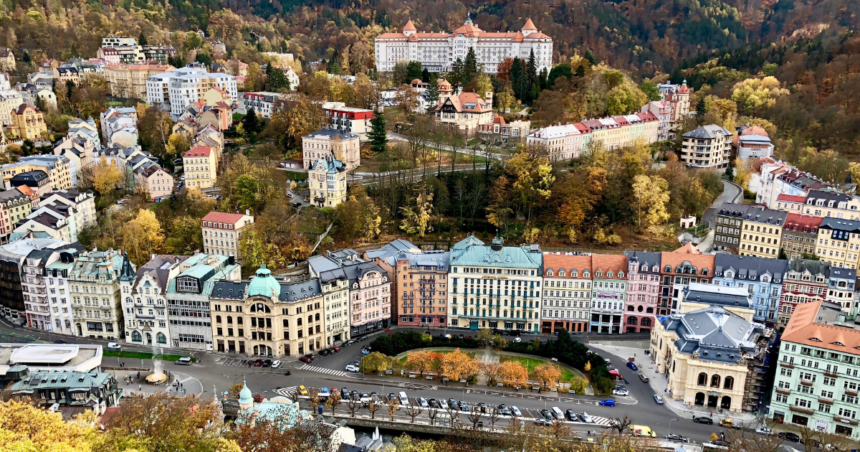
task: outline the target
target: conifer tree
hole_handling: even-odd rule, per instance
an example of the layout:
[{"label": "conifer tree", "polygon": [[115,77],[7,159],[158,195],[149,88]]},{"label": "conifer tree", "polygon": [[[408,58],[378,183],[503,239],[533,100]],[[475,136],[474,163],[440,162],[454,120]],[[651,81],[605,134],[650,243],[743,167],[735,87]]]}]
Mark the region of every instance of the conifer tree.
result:
[{"label": "conifer tree", "polygon": [[387,146],[386,121],[385,123],[384,112],[381,108],[378,111],[374,112],[374,118],[371,119],[371,129],[368,136],[370,142],[371,150],[375,153],[380,153],[385,151]]}]

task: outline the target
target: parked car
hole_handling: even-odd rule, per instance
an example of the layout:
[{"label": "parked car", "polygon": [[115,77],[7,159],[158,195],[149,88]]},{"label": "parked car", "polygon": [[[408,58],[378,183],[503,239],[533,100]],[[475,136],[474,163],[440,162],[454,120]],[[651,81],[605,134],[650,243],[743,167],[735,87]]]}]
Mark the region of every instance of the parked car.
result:
[{"label": "parked car", "polygon": [[756,433],[762,435],[764,435],[768,436],[773,435],[773,430],[767,427],[761,427],[756,429]]},{"label": "parked car", "polygon": [[659,394],[654,394],[653,398],[654,398],[655,403],[660,404],[664,404],[664,400],[663,400],[662,396],[658,395]]},{"label": "parked car", "polygon": [[589,423],[594,423],[593,419],[592,418],[587,412],[582,412],[584,413],[579,414],[579,416],[584,422]]},{"label": "parked car", "polygon": [[372,399],[368,393],[362,393],[359,399],[360,402],[364,405],[368,405]]},{"label": "parked car", "polygon": [[355,343],[355,341],[353,340],[348,340],[341,345],[345,347],[348,346],[349,346]]},{"label": "parked car", "polygon": [[478,406],[480,413],[490,414],[489,413],[489,407],[488,405],[484,403],[480,403]]},{"label": "parked car", "polygon": [[332,348],[331,349],[336,352],[340,352],[342,350],[337,346],[332,346]]},{"label": "parked car", "polygon": [[280,367],[282,364],[282,362],[278,360],[272,361],[271,368],[275,369],[280,368]]},{"label": "parked car", "polygon": [[649,383],[650,379],[646,376],[643,374],[638,374],[640,380],[645,383]]},{"label": "parked car", "polygon": [[306,356],[303,356],[299,358],[299,361],[306,363],[310,363],[311,361],[311,359]]},{"label": "parked car", "polygon": [[429,408],[429,404],[427,400],[425,398],[421,397],[419,397],[418,400],[419,405],[423,408]]},{"label": "parked car", "polygon": [[312,362],[316,357],[316,355],[310,353],[304,356],[308,357]]},{"label": "parked car", "polygon": [[511,416],[511,410],[504,404],[500,404],[497,408],[497,412],[499,415],[506,416]]},{"label": "parked car", "polygon": [[[448,403],[443,400],[440,400],[439,402],[441,409],[447,410],[449,405]],[[456,409],[456,404],[454,404],[452,409]]]},{"label": "parked car", "polygon": [[370,349],[367,347],[366,347],[362,349],[361,352],[363,355],[367,355],[371,353]]},{"label": "parked car", "polygon": [[267,368],[271,366],[273,362],[271,359],[267,359],[262,362],[262,366],[263,368]]},{"label": "parked car", "polygon": [[192,361],[190,357],[182,357],[175,361],[176,366],[177,365],[191,365]]},{"label": "parked car", "polygon": [[254,367],[261,367],[263,363],[263,359],[257,359],[253,364]]},{"label": "parked car", "polygon": [[359,401],[361,398],[361,396],[357,390],[353,390],[350,395],[350,398],[353,400]]},{"label": "parked car", "polygon": [[682,442],[687,443],[685,442],[689,442],[689,439],[683,436],[675,434],[666,434],[664,438],[671,441]]},{"label": "parked car", "polygon": [[321,398],[326,399],[331,396],[331,394],[330,390],[326,387],[321,387],[317,395]]},{"label": "parked car", "polygon": [[621,396],[628,396],[629,392],[626,388],[622,387],[616,387],[613,391],[612,395]]},{"label": "parked car", "polygon": [[429,399],[428,403],[431,409],[432,408],[437,409],[441,409],[441,405],[440,405],[438,400],[434,399],[430,398],[432,399]]},{"label": "parked car", "polygon": [[359,367],[352,364],[348,364],[345,368],[346,371],[351,372],[359,372]]},{"label": "parked car", "polygon": [[470,407],[468,403],[462,400],[457,403],[450,403],[454,400],[452,399],[449,400],[449,405],[456,409],[459,407],[460,412],[461,411],[469,411]]},{"label": "parked car", "polygon": [[576,422],[580,421],[579,420],[576,414],[573,409],[567,409],[565,413],[567,418],[571,421]]},{"label": "parked car", "polygon": [[541,409],[539,412],[542,418],[548,421],[552,421],[554,419],[552,415],[549,410],[545,409]]},{"label": "parked car", "polygon": [[326,349],[322,349],[324,350],[320,350],[319,353],[320,356],[328,356],[331,354],[330,350]]},{"label": "parked car", "polygon": [[522,341],[521,337],[515,337],[512,341],[516,343],[520,343]]},{"label": "parked car", "polygon": [[701,416],[703,417],[696,417],[692,420],[696,423],[705,424],[709,425],[713,424],[713,420],[709,417]]},{"label": "parked car", "polygon": [[606,400],[601,400],[598,405],[610,407],[614,407],[616,405],[614,400],[610,399],[604,399]]},{"label": "parked car", "polygon": [[535,419],[534,424],[538,426],[548,427],[552,425],[552,421],[540,418],[536,418],[538,419]]},{"label": "parked car", "polygon": [[115,342],[110,342],[107,344],[107,348],[113,350],[119,350],[122,348],[121,345]]},{"label": "parked car", "polygon": [[627,362],[627,367],[634,371],[638,371],[638,367],[637,366],[634,362],[630,361]]},{"label": "parked car", "polygon": [[800,443],[802,444],[803,443],[801,439],[797,434],[789,432],[778,432],[778,437],[788,441]]},{"label": "parked car", "polygon": [[53,343],[58,344],[65,344],[68,342],[61,340],[54,340]]},{"label": "parked car", "polygon": [[522,416],[522,412],[520,410],[517,406],[512,406],[510,407],[512,415],[516,417],[520,417]]}]

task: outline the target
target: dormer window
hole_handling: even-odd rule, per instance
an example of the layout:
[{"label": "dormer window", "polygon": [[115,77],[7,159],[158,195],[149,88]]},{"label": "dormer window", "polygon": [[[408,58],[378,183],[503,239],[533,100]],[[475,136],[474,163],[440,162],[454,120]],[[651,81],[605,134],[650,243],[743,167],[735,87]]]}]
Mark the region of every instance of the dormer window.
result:
[{"label": "dormer window", "polygon": [[565,271],[563,270],[559,270],[559,277],[564,277],[565,275]]},{"label": "dormer window", "polygon": [[552,277],[553,275],[553,271],[552,269],[548,269],[547,272],[546,271],[548,277]]},{"label": "dormer window", "polygon": [[819,338],[813,337],[809,338],[810,341],[818,342],[822,342]]},{"label": "dormer window", "polygon": [[618,274],[618,278],[624,278],[624,272],[622,271],[621,270]]}]

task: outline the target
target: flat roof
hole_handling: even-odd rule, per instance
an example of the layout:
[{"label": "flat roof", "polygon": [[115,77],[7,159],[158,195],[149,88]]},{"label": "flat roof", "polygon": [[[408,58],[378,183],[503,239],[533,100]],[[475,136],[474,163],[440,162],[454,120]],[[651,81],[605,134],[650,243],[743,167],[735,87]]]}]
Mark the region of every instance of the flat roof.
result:
[{"label": "flat roof", "polygon": [[16,365],[23,365],[36,370],[43,369],[47,370],[58,369],[72,370],[86,372],[99,369],[102,363],[103,351],[101,345],[91,344],[14,344],[6,343],[0,345],[0,374],[4,374],[12,367]]}]

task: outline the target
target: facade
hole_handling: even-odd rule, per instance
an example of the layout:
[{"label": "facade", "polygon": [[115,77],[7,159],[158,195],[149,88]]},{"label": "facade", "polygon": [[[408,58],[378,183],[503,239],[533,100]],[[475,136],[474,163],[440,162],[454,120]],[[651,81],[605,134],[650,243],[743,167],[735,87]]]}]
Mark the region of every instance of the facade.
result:
[{"label": "facade", "polygon": [[10,180],[16,175],[23,173],[40,170],[45,172],[48,176],[50,188],[52,190],[65,190],[73,188],[71,182],[71,175],[69,161],[66,157],[42,154],[38,155],[20,157],[17,162],[0,166],[0,172],[7,190],[11,188]]},{"label": "facade", "polygon": [[448,301],[449,327],[470,329],[489,328],[509,331],[538,332],[540,328],[542,299],[541,286],[543,271],[543,255],[538,245],[519,246],[504,246],[502,238],[496,237],[489,247],[473,236],[469,236],[451,248],[451,269],[448,276],[449,297]]},{"label": "facade", "polygon": [[100,415],[104,413],[107,408],[118,405],[124,391],[118,387],[116,379],[112,374],[104,372],[57,371],[53,370],[38,370],[26,372],[26,376],[9,387],[12,399],[19,401],[35,403],[40,407],[47,409],[56,404],[61,409],[66,407],[90,409]]},{"label": "facade", "polygon": [[315,161],[308,171],[308,183],[310,191],[309,201],[314,204],[320,207],[334,207],[347,200],[347,168],[344,162],[340,161],[335,157],[333,151],[327,155]]},{"label": "facade", "polygon": [[526,142],[531,146],[539,146],[546,150],[551,161],[560,161],[578,158],[582,149],[582,134],[574,124],[550,126],[539,129],[528,135]]},{"label": "facade", "polygon": [[553,333],[558,330],[581,333],[589,331],[592,294],[592,256],[554,253],[544,253],[543,259],[544,265],[544,296],[541,314],[541,333]]},{"label": "facade", "polygon": [[201,65],[191,65],[186,67],[152,76],[146,81],[147,102],[151,105],[160,105],[165,109],[169,109],[172,116],[177,117],[182,114],[186,107],[191,103],[205,101],[204,95],[212,88],[219,88],[225,91],[231,99],[238,99],[238,94],[236,78],[231,75],[220,73],[210,73]]},{"label": "facade", "polygon": [[452,32],[425,32],[419,33],[410,19],[400,33],[383,33],[375,38],[375,48],[376,70],[382,72],[391,72],[397,62],[404,60],[421,62],[422,66],[432,72],[450,72],[456,60],[465,61],[469,48],[473,49],[479,65],[487,74],[496,74],[498,66],[504,59],[517,57],[526,60],[534,53],[537,72],[544,70],[549,71],[552,65],[553,43],[550,37],[538,31],[530,18],[519,32],[485,32],[472,23],[472,19],[468,18],[463,25]]},{"label": "facade", "polygon": [[857,271],[853,269],[831,267],[830,277],[828,280],[828,287],[826,297],[826,302],[838,305],[845,314],[854,317],[858,314],[858,307],[855,294],[857,279]]},{"label": "facade", "polygon": [[266,267],[262,266],[251,281],[232,282],[228,281],[215,281],[210,300],[212,333],[216,351],[278,358],[301,355],[324,348],[324,304],[319,279],[315,278],[299,282],[288,282],[276,279]]},{"label": "facade", "polygon": [[779,311],[779,303],[782,296],[783,279],[788,267],[788,262],[780,259],[756,257],[752,256],[738,256],[720,253],[715,255],[715,266],[713,284],[725,287],[734,287],[747,290],[749,295],[752,299],[753,321],[773,327],[777,322],[777,315]]},{"label": "facade", "polygon": [[349,298],[348,312],[349,318],[349,336],[353,338],[389,327],[391,323],[391,282],[386,271],[375,263],[366,261],[360,257],[358,253],[351,249],[345,249],[334,252],[328,252],[326,256],[314,256],[308,259],[311,276],[327,282],[341,277],[348,282]]},{"label": "facade", "polygon": [[437,126],[441,125],[451,132],[455,132],[468,137],[474,136],[479,130],[481,125],[492,124],[494,117],[491,96],[486,100],[476,93],[462,93],[458,95],[440,97],[435,114]]},{"label": "facade", "polygon": [[37,108],[30,104],[22,104],[11,111],[11,120],[12,124],[7,127],[6,131],[10,137],[15,137],[24,140],[41,141],[47,133],[47,127],[42,112]]},{"label": "facade", "polygon": [[23,96],[20,92],[13,90],[0,90],[0,126],[8,126],[12,124],[12,117],[11,112],[24,102]]},{"label": "facade", "polygon": [[173,66],[165,64],[120,64],[119,63],[106,65],[103,69],[104,76],[108,85],[108,89],[112,96],[124,98],[145,99],[152,105],[153,105],[149,99],[147,87],[147,81],[152,77],[176,70]]},{"label": "facade", "polygon": [[[391,298],[395,301],[399,299],[399,283],[396,270],[397,256],[401,251],[406,251],[414,253],[420,252],[420,249],[408,241],[403,239],[397,239],[377,249],[366,250],[362,257],[367,260],[375,263],[387,273],[389,280],[393,283],[391,287]],[[396,302],[392,304],[392,323],[399,323],[399,304]]]},{"label": "facade", "polygon": [[743,217],[743,221],[739,251],[739,255],[764,257],[774,259],[778,257],[781,246],[782,230],[787,218],[788,213],[764,208],[760,206],[753,206],[747,210]]},{"label": "facade", "polygon": [[657,321],[656,317],[659,310],[661,270],[661,254],[653,252],[630,251],[626,253],[628,265],[628,280],[626,301],[622,323],[624,332],[628,333],[649,332],[656,326]]},{"label": "facade", "polygon": [[140,168],[134,172],[135,186],[139,190],[144,190],[153,201],[169,197],[173,192],[175,181],[172,175],[158,165],[152,165],[145,168]]},{"label": "facade", "polygon": [[76,190],[58,190],[44,196],[40,200],[40,206],[53,204],[58,205],[65,205],[74,208],[77,227],[82,230],[85,227],[94,226],[97,220],[94,196],[91,191],[83,192],[79,192]]},{"label": "facade", "polygon": [[202,219],[202,231],[204,243],[204,251],[207,255],[232,256],[237,259],[240,259],[239,245],[241,238],[241,234],[245,227],[254,222],[254,217],[246,213],[245,215],[219,212],[212,211]]},{"label": "facade", "polygon": [[120,278],[120,286],[122,294],[122,308],[125,325],[125,333],[124,340],[128,343],[152,346],[171,347],[168,319],[167,287],[169,280],[175,278],[180,272],[180,265],[188,256],[154,255],[152,259],[144,265],[138,267],[134,277],[127,276]]},{"label": "facade", "polygon": [[815,255],[818,232],[823,219],[820,217],[814,217],[793,213],[789,213],[783,227],[783,234],[781,242],[781,248],[787,259],[799,259],[809,257]]},{"label": "facade", "polygon": [[27,256],[22,265],[22,286],[25,304],[27,325],[32,328],[64,334],[73,334],[72,322],[73,324],[72,309],[66,287],[58,287],[59,280],[64,277],[62,269],[70,267],[78,254],[84,250],[79,244],[75,243],[59,249],[32,250]]},{"label": "facade", "polygon": [[715,256],[702,254],[691,245],[686,246],[672,252],[661,252],[661,264],[660,315],[666,315],[678,312],[685,291],[690,283],[712,283],[715,261]]},{"label": "facade", "polygon": [[74,314],[76,336],[87,337],[117,341],[125,337],[121,296],[120,287],[121,278],[127,281],[136,277],[134,269],[127,256],[113,250],[99,251],[95,250],[82,253],[69,271],[68,281]]},{"label": "facade", "polygon": [[530,128],[530,121],[522,120],[518,120],[507,123],[503,117],[495,113],[493,123],[480,125],[478,130],[479,134],[503,138],[507,141],[512,141],[516,142],[524,140],[529,134]]},{"label": "facade", "polygon": [[247,111],[253,108],[256,114],[263,118],[270,119],[276,107],[276,103],[282,94],[277,93],[268,92],[245,92],[243,98],[244,108]]},{"label": "facade", "polygon": [[782,293],[782,298],[780,302],[777,327],[782,328],[787,325],[797,306],[825,300],[829,283],[831,268],[829,264],[816,260],[796,259],[789,262],[787,274],[785,274]]},{"label": "facade", "polygon": [[685,79],[681,85],[673,84],[659,84],[658,87],[662,101],[668,104],[672,130],[682,128],[684,122],[690,115],[690,96],[692,91],[687,85]]},{"label": "facade", "polygon": [[771,403],[767,416],[776,422],[808,427],[816,430],[843,435],[855,440],[860,440],[860,416],[857,408],[858,388],[860,384],[860,354],[857,349],[860,344],[860,332],[856,325],[856,319],[848,318],[839,306],[818,300],[798,307],[784,331],[781,340],[777,375],[772,390]]},{"label": "facade", "polygon": [[27,217],[32,212],[32,206],[29,197],[17,189],[0,191],[0,243],[4,243],[8,242],[9,237],[18,222]]},{"label": "facade", "polygon": [[742,237],[741,232],[743,224],[743,219],[750,210],[755,208],[752,205],[729,203],[724,203],[716,213],[716,225],[714,241],[714,250],[736,253],[739,251]]},{"label": "facade", "polygon": [[815,189],[809,190],[806,198],[802,202],[803,213],[807,215],[820,217],[853,220],[860,220],[860,197],[855,196],[835,190],[827,187],[827,189]]},{"label": "facade", "polygon": [[40,196],[44,196],[51,191],[51,186],[49,177],[47,173],[41,170],[34,170],[28,172],[17,174],[10,179],[9,180],[10,189],[12,189],[23,186],[28,186]]},{"label": "facade", "polygon": [[360,140],[365,141],[367,138],[367,134],[371,129],[371,120],[374,117],[373,110],[347,107],[341,102],[328,102],[323,104],[323,108],[329,120],[329,128],[336,129],[351,134],[359,136]]},{"label": "facade", "polygon": [[217,154],[209,147],[200,146],[192,148],[183,155],[183,168],[186,179],[185,181],[189,189],[194,189],[198,190],[213,187],[216,181],[218,162]]},{"label": "facade", "polygon": [[766,131],[758,125],[742,127],[735,141],[735,145],[737,149],[737,158],[744,160],[752,158],[760,158],[771,157],[773,154],[774,147]]},{"label": "facade", "polygon": [[828,263],[834,268],[840,268],[857,269],[858,261],[860,254],[860,221],[844,220],[833,218],[824,218],[818,230],[818,235],[815,250],[815,254],[824,262]]},{"label": "facade", "polygon": [[450,260],[450,253],[446,251],[427,251],[423,252],[413,249],[398,252],[396,256],[396,278],[393,284],[397,286],[397,296],[392,304],[397,306],[397,321],[400,326],[419,326],[429,328],[445,328],[448,323],[447,303],[448,295],[447,283]]},{"label": "facade", "polygon": [[302,137],[303,160],[305,169],[308,170],[317,161],[321,159],[325,159],[329,154],[333,154],[335,159],[345,163],[347,171],[351,171],[357,168],[360,164],[360,141],[358,136],[338,129],[325,128]]},{"label": "facade", "polygon": [[655,359],[657,371],[668,378],[669,397],[682,401],[686,406],[715,411],[720,409],[735,413],[757,410],[758,406],[755,385],[759,382],[751,375],[761,371],[767,356],[767,346],[773,331],[749,320],[750,310],[692,303],[684,312],[664,318],[651,334],[651,356]]},{"label": "facade", "polygon": [[658,141],[665,141],[670,139],[672,135],[671,129],[673,124],[672,119],[672,108],[670,103],[665,101],[652,101],[643,106],[641,110],[642,113],[652,113],[658,120]]},{"label": "facade", "polygon": [[65,66],[65,65],[53,69],[53,76],[57,83],[62,83],[64,86],[67,82],[71,82],[75,85],[80,85],[80,76],[76,67],[72,66]]},{"label": "facade", "polygon": [[176,276],[168,280],[166,295],[168,307],[168,318],[171,346],[177,347],[211,351],[213,347],[210,302],[210,296],[217,281],[228,281],[237,282],[241,280],[241,268],[232,257],[210,255],[198,253],[179,263]]},{"label": "facade", "polygon": [[724,170],[728,167],[732,149],[731,132],[717,125],[706,125],[684,134],[680,158],[688,167],[700,169],[715,169]]},{"label": "facade", "polygon": [[602,255],[596,254],[592,256],[593,280],[593,287],[591,305],[591,317],[590,332],[599,333],[622,333],[622,320],[624,313],[627,294],[627,257],[623,255]]},{"label": "facade", "polygon": [[22,326],[25,322],[25,305],[22,286],[23,276],[23,267],[27,256],[34,250],[59,249],[70,246],[68,242],[51,239],[44,239],[24,238],[17,241],[0,246],[0,313],[9,321]]},{"label": "facade", "polygon": [[0,71],[9,72],[14,72],[16,69],[16,62],[13,50],[7,47],[2,47],[4,48],[0,48]]},{"label": "facade", "polygon": [[775,207],[776,210],[785,211],[789,213],[795,213],[799,214],[803,212],[806,199],[804,196],[795,196],[782,194],[777,197],[777,204]]}]

